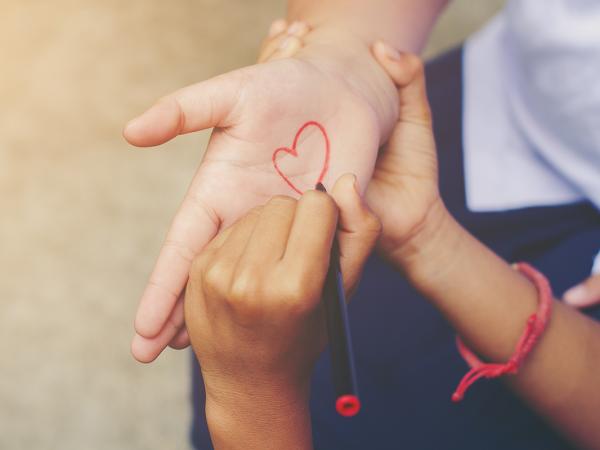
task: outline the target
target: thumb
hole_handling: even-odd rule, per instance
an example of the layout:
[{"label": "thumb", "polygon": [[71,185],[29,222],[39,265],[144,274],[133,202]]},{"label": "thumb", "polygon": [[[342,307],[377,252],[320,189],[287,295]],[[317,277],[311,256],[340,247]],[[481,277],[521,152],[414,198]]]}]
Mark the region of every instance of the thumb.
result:
[{"label": "thumb", "polygon": [[389,45],[381,41],[377,41],[373,47],[373,53],[375,58],[395,84],[398,89],[399,101],[399,120],[414,123],[420,124],[431,127],[431,115],[429,105],[427,98],[424,66],[420,58],[416,55],[409,53],[401,53]]},{"label": "thumb", "polygon": [[378,158],[375,177],[386,177],[403,175],[422,180],[429,180],[437,183],[437,158],[432,128],[432,117],[427,97],[424,66],[418,56],[408,53],[401,53],[385,43],[378,41],[373,45],[373,55],[398,88],[399,110],[398,122],[394,128],[384,152]]},{"label": "thumb", "polygon": [[130,121],[123,130],[123,135],[128,142],[135,146],[144,147],[159,145],[168,141],[178,135],[218,126],[223,127],[231,125],[228,120],[236,103],[241,85],[241,76],[240,71],[234,71],[181,89],[159,100],[141,115]]},{"label": "thumb", "polygon": [[597,274],[588,278],[583,282],[567,290],[563,296],[565,303],[566,303],[577,308],[583,308],[595,305],[600,303],[600,274]]},{"label": "thumb", "polygon": [[381,231],[381,223],[362,199],[356,176],[352,174],[345,174],[336,181],[331,194],[339,208],[338,231],[338,239],[340,251],[340,263],[346,291],[353,291],[360,277],[363,267],[375,244]]}]

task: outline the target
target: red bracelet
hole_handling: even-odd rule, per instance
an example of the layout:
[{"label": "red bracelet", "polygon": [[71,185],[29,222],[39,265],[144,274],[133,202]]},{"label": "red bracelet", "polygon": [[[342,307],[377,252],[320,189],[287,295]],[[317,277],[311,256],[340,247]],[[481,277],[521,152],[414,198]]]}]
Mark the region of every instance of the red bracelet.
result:
[{"label": "red bracelet", "polygon": [[495,378],[507,374],[516,374],[520,366],[531,351],[548,323],[551,314],[553,297],[550,285],[546,277],[527,263],[518,263],[514,266],[531,281],[535,284],[539,294],[538,310],[528,318],[526,327],[517,344],[515,352],[508,362],[502,364],[496,363],[484,363],[466,346],[457,335],[456,339],[458,350],[471,369],[462,379],[452,397],[452,401],[457,402],[462,400],[467,389],[476,381],[481,378]]}]

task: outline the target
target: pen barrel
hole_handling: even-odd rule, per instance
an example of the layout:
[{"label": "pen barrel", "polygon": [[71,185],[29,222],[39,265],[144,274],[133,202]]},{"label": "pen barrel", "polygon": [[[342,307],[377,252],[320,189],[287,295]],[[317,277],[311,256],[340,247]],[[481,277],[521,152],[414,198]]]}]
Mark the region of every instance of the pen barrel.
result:
[{"label": "pen barrel", "polygon": [[[334,237],[331,249],[329,266],[323,289],[323,300],[326,311],[326,322],[330,347],[330,354],[333,383],[336,395],[336,409],[339,414],[345,417],[352,417],[360,411],[361,406],[358,395],[352,347],[342,274],[340,268],[340,253],[337,237]],[[326,193],[326,189],[322,183],[318,182],[315,189]]]},{"label": "pen barrel", "polygon": [[358,397],[350,331],[348,323],[347,310],[342,277],[339,267],[338,251],[333,251],[329,269],[323,291],[323,295],[326,312],[326,319],[329,342],[332,373],[332,379],[337,399],[349,395]]}]

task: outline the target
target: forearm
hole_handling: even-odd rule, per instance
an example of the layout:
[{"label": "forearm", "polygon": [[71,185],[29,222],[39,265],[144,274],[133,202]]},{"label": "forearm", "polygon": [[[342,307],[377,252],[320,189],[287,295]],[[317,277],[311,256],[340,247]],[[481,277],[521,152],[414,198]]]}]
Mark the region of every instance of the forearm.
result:
[{"label": "forearm", "polygon": [[[448,215],[438,228],[428,236],[395,254],[393,258],[407,273],[412,282],[445,316],[468,345],[485,359],[496,362],[507,361],[513,353],[517,342],[524,329],[527,319],[537,309],[538,295],[536,288],[525,278],[467,232]],[[579,443],[595,448],[600,444],[600,430],[597,425],[600,414],[600,394],[597,388],[597,375],[600,371],[600,325],[572,309],[555,301],[552,316],[543,335],[517,375],[509,378],[511,385],[531,406]]]},{"label": "forearm", "polygon": [[237,395],[215,396],[207,393],[206,412],[207,422],[215,450],[278,450],[282,449],[297,450],[309,450],[313,449],[308,401],[308,388],[302,392],[290,391],[286,389],[277,390],[273,385],[262,390],[259,386],[250,386],[245,390],[236,388]]},{"label": "forearm", "polygon": [[418,51],[423,47],[435,20],[448,0],[288,0],[288,23],[298,19],[310,24],[311,32],[303,38],[304,46],[295,56],[311,62],[322,69],[329,69],[329,72],[341,74],[344,81],[371,109],[378,128],[380,144],[386,141],[397,118],[398,106],[396,90],[389,78],[372,56],[371,45],[378,39],[386,41],[399,50]]},{"label": "forearm", "polygon": [[325,25],[332,25],[342,27],[352,31],[356,35],[369,44],[378,39],[382,39],[399,49],[414,52],[420,52],[423,47],[437,17],[449,0],[288,0],[288,19],[293,20],[303,20],[309,23],[314,27]]},{"label": "forearm", "polygon": [[380,66],[372,57],[370,47],[376,40],[381,39],[400,50],[419,52],[423,47],[436,19],[449,0],[288,0],[288,21],[301,20],[309,24],[313,30],[305,37],[305,48],[299,53],[300,57],[307,55],[308,60],[318,54],[319,65],[341,63],[345,65],[346,81],[355,88],[355,92],[369,103],[377,119],[380,129],[380,142],[385,142],[397,117],[397,97],[395,88]]}]

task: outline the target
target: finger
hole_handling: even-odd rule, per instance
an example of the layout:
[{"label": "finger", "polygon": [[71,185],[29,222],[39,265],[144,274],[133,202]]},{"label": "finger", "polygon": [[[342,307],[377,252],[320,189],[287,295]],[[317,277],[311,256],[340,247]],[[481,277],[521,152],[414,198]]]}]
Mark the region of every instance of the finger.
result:
[{"label": "finger", "polygon": [[310,190],[305,192],[298,201],[294,218],[283,260],[283,266],[287,268],[289,272],[302,275],[310,272],[320,276],[313,281],[315,285],[321,283],[328,267],[332,241],[336,231],[338,211],[336,204],[328,194],[314,190]]},{"label": "finger", "polygon": [[352,174],[345,174],[337,180],[331,193],[339,209],[338,233],[337,233],[340,251],[340,264],[346,290],[351,290],[357,283],[364,265],[376,242],[381,232],[381,222],[371,211],[361,197],[356,177]]},{"label": "finger", "polygon": [[189,193],[181,206],[172,223],[146,288],[140,300],[134,326],[137,333],[143,337],[150,338],[157,336],[162,329],[187,282],[190,266],[193,259],[218,231],[219,221],[214,212]]},{"label": "finger", "polygon": [[310,31],[310,27],[306,22],[300,21],[295,21],[287,28],[286,35],[277,39],[277,43],[268,59],[273,60],[290,57],[296,54],[304,45],[304,38]]},{"label": "finger", "polygon": [[578,308],[583,308],[595,305],[600,303],[600,274],[598,274],[588,278],[583,282],[567,290],[563,296],[565,303]]},{"label": "finger", "polygon": [[180,329],[177,335],[170,341],[169,346],[174,349],[179,350],[186,348],[190,345],[190,340],[187,328],[184,327]]},{"label": "finger", "polygon": [[288,28],[288,24],[286,19],[282,18],[279,18],[272,22],[268,32],[268,39],[271,39],[280,34],[284,32]]},{"label": "finger", "polygon": [[133,145],[143,147],[159,145],[178,135],[206,129],[213,127],[226,127],[232,124],[229,117],[237,102],[242,84],[241,71],[238,70],[221,75],[206,81],[183,88],[159,100],[156,104],[139,116],[130,121],[125,127],[123,133],[126,140]]},{"label": "finger", "polygon": [[426,92],[426,86],[424,72],[424,68],[421,59],[416,55],[408,53],[401,53],[387,44],[381,41],[377,41],[373,46],[373,53],[376,59],[398,87],[400,108],[399,115],[400,121],[408,121],[430,125],[431,121],[431,115]]},{"label": "finger", "polygon": [[275,49],[269,56],[268,60],[272,61],[275,60],[290,57],[294,55],[302,48],[304,44],[301,37],[288,35],[280,41],[279,45]]},{"label": "finger", "polygon": [[262,208],[254,208],[241,219],[232,226],[229,234],[222,244],[215,253],[213,257],[212,270],[218,271],[221,278],[221,282],[225,285],[229,285],[241,257],[244,252],[261,214]]},{"label": "finger", "polygon": [[309,26],[305,22],[297,21],[291,24],[287,29],[266,41],[260,54],[259,62],[293,56],[303,45],[303,39],[310,30]]},{"label": "finger", "polygon": [[259,51],[259,55],[258,62],[264,62],[267,58],[268,54],[266,52],[272,42],[285,33],[288,27],[288,22],[284,19],[278,19],[273,21],[269,29],[267,37],[262,41],[261,46]]},{"label": "finger", "polygon": [[391,167],[395,176],[395,182],[399,182],[403,176],[421,180],[429,180],[434,184],[433,189],[437,190],[437,158],[432,128],[431,114],[427,97],[423,65],[418,57],[411,54],[398,52],[388,45],[378,41],[373,47],[374,56],[398,86],[399,108],[398,122],[394,128],[385,149],[377,159],[374,178],[389,178]]},{"label": "finger", "polygon": [[202,251],[214,251],[218,250],[227,239],[231,233],[237,222],[232,224],[232,225],[218,233],[203,249]]},{"label": "finger", "polygon": [[[210,259],[211,255],[214,255],[228,238],[236,226],[243,219],[241,218],[235,222],[227,228],[221,231],[206,244],[199,253],[203,254],[208,253],[210,254],[208,259]],[[258,206],[254,208],[255,212],[260,212],[263,206]]]},{"label": "finger", "polygon": [[294,218],[297,201],[291,197],[283,196],[277,196],[270,199],[269,201],[262,209],[244,252],[239,263],[239,267],[261,267],[270,263],[280,260],[284,255],[290,231]]},{"label": "finger", "polygon": [[291,36],[284,33],[282,35],[271,41],[265,46],[265,50],[261,52],[258,61],[260,63],[293,56],[303,45],[303,41],[298,36]]},{"label": "finger", "polygon": [[184,312],[183,307],[184,303],[182,298],[176,305],[160,333],[156,336],[152,338],[146,338],[136,333],[131,344],[131,353],[137,361],[144,363],[149,363],[155,360],[180,331],[184,323]]}]

